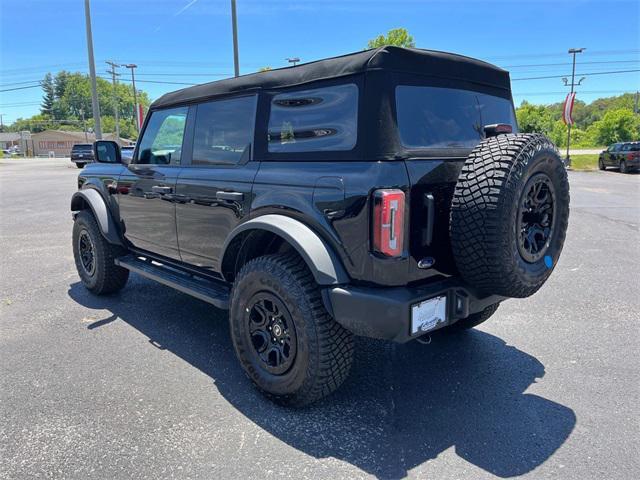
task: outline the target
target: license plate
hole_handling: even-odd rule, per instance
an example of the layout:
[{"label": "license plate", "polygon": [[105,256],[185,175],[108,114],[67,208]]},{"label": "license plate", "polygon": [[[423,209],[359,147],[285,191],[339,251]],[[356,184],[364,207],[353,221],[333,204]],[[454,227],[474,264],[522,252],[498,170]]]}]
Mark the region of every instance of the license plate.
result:
[{"label": "license plate", "polygon": [[78,157],[82,158],[83,156],[83,154],[79,154]]},{"label": "license plate", "polygon": [[446,322],[446,296],[440,296],[412,305],[411,311],[411,335],[421,332],[427,332],[435,328],[441,323]]}]

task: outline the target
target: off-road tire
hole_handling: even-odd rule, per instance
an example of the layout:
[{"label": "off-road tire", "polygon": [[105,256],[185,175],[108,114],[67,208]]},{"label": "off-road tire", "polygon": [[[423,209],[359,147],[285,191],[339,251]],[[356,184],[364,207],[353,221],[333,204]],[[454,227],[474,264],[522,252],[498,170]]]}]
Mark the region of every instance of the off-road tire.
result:
[{"label": "off-road tire", "polygon": [[[87,289],[93,293],[99,295],[111,293],[118,291],[126,285],[130,271],[117,265],[113,261],[127,252],[124,248],[107,242],[101,233],[98,225],[91,211],[82,209],[77,215],[75,219],[72,236],[73,251],[76,267],[82,282]],[[80,236],[83,231],[87,233],[93,246],[95,266],[92,273],[87,272],[82,263],[79,250]]]},{"label": "off-road tire", "polygon": [[79,169],[80,169],[84,168],[85,164],[86,163],[76,163],[76,167]]},{"label": "off-road tire", "polygon": [[[569,218],[569,185],[566,171],[554,145],[545,136],[538,134],[506,134],[486,139],[474,149],[463,165],[453,196],[450,220],[450,229],[453,253],[456,265],[463,279],[483,293],[522,298],[532,295],[543,285],[557,263],[564,243]],[[531,262],[524,259],[519,244],[518,219],[525,186],[534,175],[545,178],[554,192],[555,211],[551,230],[543,250],[544,256]]]},{"label": "off-road tire", "polygon": [[628,169],[625,161],[623,160],[621,160],[619,166],[619,171],[624,174],[628,173]]},{"label": "off-road tire", "polygon": [[467,318],[459,320],[444,330],[452,333],[464,331],[474,328],[487,320],[495,313],[499,306],[499,302],[487,307],[482,311],[469,315]]},{"label": "off-road tire", "polygon": [[[304,261],[295,254],[276,254],[256,258],[244,265],[237,276],[231,294],[230,325],[231,336],[237,356],[246,374],[265,395],[281,405],[302,406],[318,400],[330,394],[340,386],[349,374],[353,358],[353,335],[334,320],[325,309],[318,286]],[[249,331],[249,310],[253,298],[262,292],[273,295],[282,302],[292,319],[297,339],[297,351],[292,364],[286,372],[276,375],[266,370],[254,349]]]},{"label": "off-road tire", "polygon": [[606,170],[606,167],[602,158],[599,158],[598,163],[599,170],[604,171]]}]

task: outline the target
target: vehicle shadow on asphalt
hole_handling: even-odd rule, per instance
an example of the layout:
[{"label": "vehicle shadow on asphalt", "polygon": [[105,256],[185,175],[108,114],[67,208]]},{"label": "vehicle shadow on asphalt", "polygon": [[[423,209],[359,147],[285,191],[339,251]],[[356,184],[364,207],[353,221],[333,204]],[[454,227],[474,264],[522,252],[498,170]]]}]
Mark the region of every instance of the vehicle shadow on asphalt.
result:
[{"label": "vehicle shadow on asphalt", "polygon": [[476,466],[499,477],[511,477],[530,472],[548,459],[566,440],[575,426],[576,416],[570,408],[524,391],[545,374],[544,366],[536,359],[490,334],[477,330],[457,335],[438,335],[430,346],[412,342],[402,345],[357,338],[354,367],[350,376],[340,390],[320,403],[301,410],[285,409],[266,400],[254,389],[236,361],[229,335],[227,313],[165,287],[132,275],[128,286],[117,295],[104,297],[93,296],[79,283],[72,284],[68,293],[73,300],[89,309],[106,309],[112,314],[87,326],[87,332],[107,327],[113,321],[124,321],[147,337],[154,348],[166,349],[209,376],[222,396],[251,421],[290,446],[318,459],[332,457],[349,463],[378,478],[403,478],[412,470],[453,447],[456,454]]}]

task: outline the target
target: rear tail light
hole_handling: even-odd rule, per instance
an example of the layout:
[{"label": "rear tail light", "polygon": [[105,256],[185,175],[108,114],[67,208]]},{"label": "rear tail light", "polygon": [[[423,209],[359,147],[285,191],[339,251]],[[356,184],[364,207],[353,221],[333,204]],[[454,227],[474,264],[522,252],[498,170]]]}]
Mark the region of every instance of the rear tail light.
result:
[{"label": "rear tail light", "polygon": [[401,256],[404,248],[404,227],[405,195],[403,191],[396,189],[383,189],[377,190],[373,193],[373,228],[372,234],[373,238],[373,250],[386,256],[393,257]]}]

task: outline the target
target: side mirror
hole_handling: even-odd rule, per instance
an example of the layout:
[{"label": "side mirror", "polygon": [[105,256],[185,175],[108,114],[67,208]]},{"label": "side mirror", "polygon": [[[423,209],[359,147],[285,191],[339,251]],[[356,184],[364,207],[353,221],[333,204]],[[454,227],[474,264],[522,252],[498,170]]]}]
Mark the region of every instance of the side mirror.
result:
[{"label": "side mirror", "polygon": [[94,143],[94,157],[96,162],[105,163],[121,163],[122,161],[120,147],[116,142],[112,141],[103,140],[99,140]]}]

